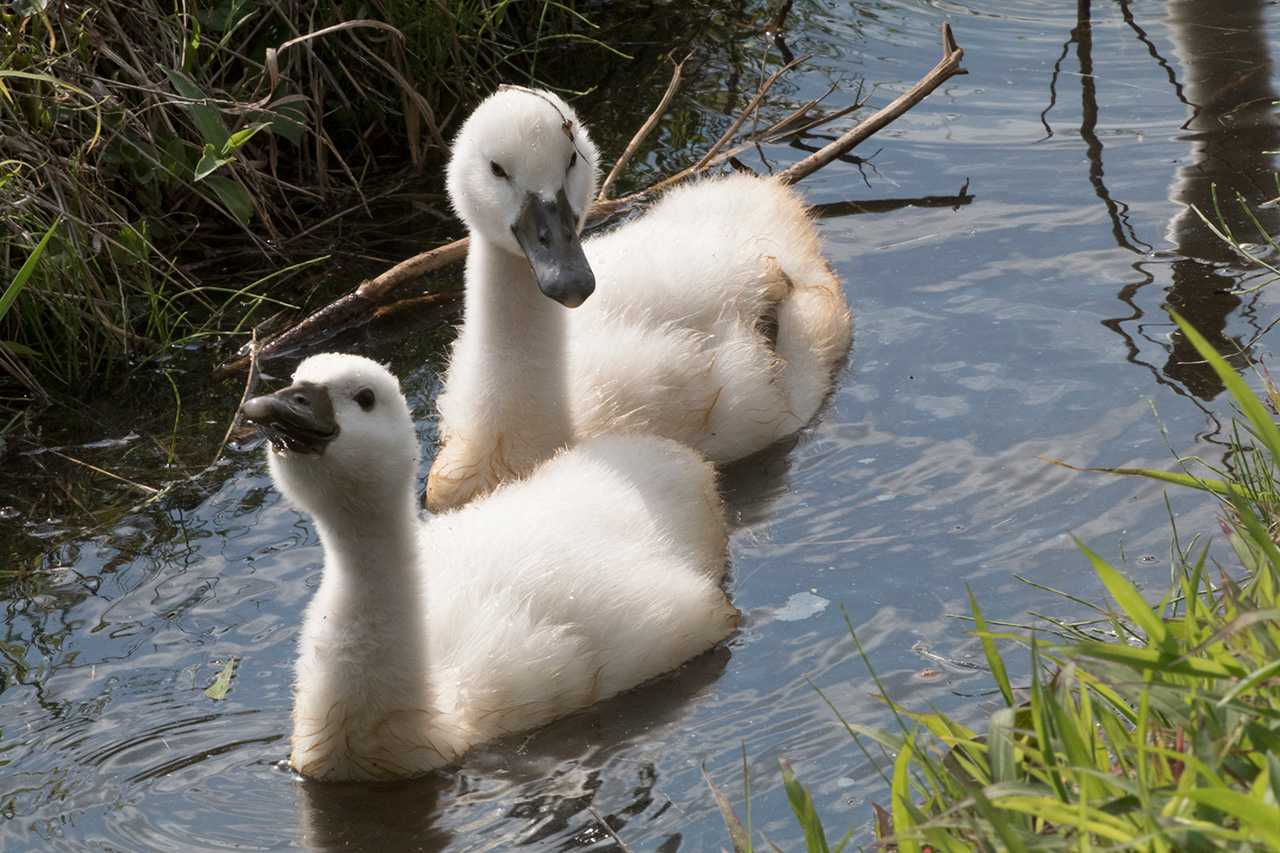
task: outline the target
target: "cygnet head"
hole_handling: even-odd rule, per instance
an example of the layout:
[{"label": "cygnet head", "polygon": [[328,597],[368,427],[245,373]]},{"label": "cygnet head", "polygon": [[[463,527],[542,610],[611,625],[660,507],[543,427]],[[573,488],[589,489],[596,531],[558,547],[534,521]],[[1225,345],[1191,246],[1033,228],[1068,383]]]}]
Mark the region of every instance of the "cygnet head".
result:
[{"label": "cygnet head", "polygon": [[270,441],[269,466],[276,485],[293,504],[323,521],[361,520],[412,506],[414,481],[419,464],[419,448],[409,409],[395,376],[372,360],[356,355],[328,353],[312,356],[301,363],[293,375],[292,384],[272,394],[252,398],[241,407],[244,417],[258,426]]},{"label": "cygnet head", "polygon": [[448,170],[448,190],[455,210],[473,234],[510,253],[526,256],[542,293],[568,307],[577,307],[594,291],[595,281],[578,236],[596,189],[597,151],[572,109],[558,95],[542,90],[505,86],[482,102],[465,122],[455,140]]}]

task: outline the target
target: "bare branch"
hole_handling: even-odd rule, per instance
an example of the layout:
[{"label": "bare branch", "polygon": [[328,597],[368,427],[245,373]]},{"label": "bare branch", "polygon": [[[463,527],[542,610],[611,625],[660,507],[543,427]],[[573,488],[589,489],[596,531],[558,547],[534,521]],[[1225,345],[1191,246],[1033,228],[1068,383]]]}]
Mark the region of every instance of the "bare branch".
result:
[{"label": "bare branch", "polygon": [[644,123],[636,132],[606,177],[597,196],[597,201],[603,201],[607,199],[614,183],[644,141],[667,110],[678,88],[681,79],[683,66],[691,54],[679,62],[674,62],[670,82],[658,104]]},{"label": "bare branch", "polygon": [[926,76],[900,96],[841,136],[837,140],[779,173],[777,179],[788,184],[795,183],[841,156],[912,108],[944,82],[954,76],[967,72],[959,66],[965,52],[957,45],[949,24],[944,22],[942,32],[944,56]]},{"label": "bare branch", "polygon": [[692,167],[695,172],[705,169],[719,150],[731,140],[747,117],[754,112],[764,97],[781,76],[785,72],[808,60],[811,55],[805,55],[794,59],[774,72],[760,87],[756,94],[725,133],[713,144],[699,161]]}]

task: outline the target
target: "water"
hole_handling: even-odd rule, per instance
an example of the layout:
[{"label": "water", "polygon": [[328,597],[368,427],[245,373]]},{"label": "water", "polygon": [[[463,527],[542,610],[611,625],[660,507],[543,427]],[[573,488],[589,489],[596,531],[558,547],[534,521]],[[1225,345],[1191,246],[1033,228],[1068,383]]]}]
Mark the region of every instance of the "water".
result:
[{"label": "water", "polygon": [[[0,531],[9,554],[0,639],[0,841],[6,850],[99,849],[566,849],[614,844],[603,820],[635,850],[715,850],[727,842],[701,767],[741,806],[741,748],[748,754],[755,828],[789,850],[800,843],[779,785],[778,756],[792,760],[834,835],[851,826],[868,842],[871,799],[888,800],[874,769],[850,744],[808,681],[813,680],[850,720],[890,725],[840,618],[844,605],[889,693],[911,707],[938,706],[976,720],[993,701],[963,614],[968,583],[991,617],[1030,622],[1027,610],[1076,619],[1080,611],[1014,576],[1092,597],[1100,591],[1069,537],[1074,533],[1154,592],[1168,578],[1168,521],[1162,490],[1153,484],[1081,474],[1045,464],[1169,466],[1162,422],[1177,450],[1219,456],[1228,406],[1213,375],[1191,357],[1160,306],[1172,302],[1221,346],[1234,341],[1262,357],[1274,336],[1253,340],[1280,311],[1270,290],[1233,294],[1262,280],[1208,233],[1187,205],[1212,206],[1212,185],[1241,240],[1262,242],[1230,201],[1237,190],[1255,205],[1279,194],[1270,174],[1280,134],[1272,114],[1277,15],[1274,2],[1080,2],[1077,8],[1028,0],[797,2],[788,20],[786,46],[816,59],[778,93],[796,104],[825,90],[828,80],[881,82],[873,103],[880,105],[937,61],[941,20],[951,19],[970,69],[857,152],[871,162],[833,165],[801,185],[814,203],[920,198],[969,192],[962,204],[864,205],[879,212],[825,218],[821,228],[859,318],[852,365],[822,422],[797,445],[726,472],[740,527],[733,540],[732,596],[748,617],[736,639],[670,678],[536,733],[479,750],[459,769],[426,781],[379,788],[305,785],[277,766],[287,753],[292,648],[302,610],[318,579],[322,557],[312,527],[273,492],[256,444],[234,442],[215,467],[162,499],[130,510],[148,495],[49,453],[12,457],[0,482]],[[48,435],[60,452],[150,486],[205,466],[222,436],[240,389],[200,384],[200,357],[170,366],[186,388],[176,437],[168,383],[156,381],[143,402],[64,413],[67,426]],[[754,89],[765,41],[752,31],[771,17],[761,6],[696,7],[700,25],[670,28],[700,44],[683,94],[643,170],[665,170],[724,128],[724,92]],[[409,389],[425,446],[434,439],[430,413],[447,326],[433,319],[424,334],[354,337],[343,344],[391,361]],[[588,109],[615,152],[666,84],[662,42],[636,46],[638,70]],[[1192,495],[1169,495],[1183,532],[1214,532],[1213,508]],[[216,702],[203,692],[230,657],[239,661],[230,694]],[[776,167],[803,153],[777,146],[764,152]]]}]

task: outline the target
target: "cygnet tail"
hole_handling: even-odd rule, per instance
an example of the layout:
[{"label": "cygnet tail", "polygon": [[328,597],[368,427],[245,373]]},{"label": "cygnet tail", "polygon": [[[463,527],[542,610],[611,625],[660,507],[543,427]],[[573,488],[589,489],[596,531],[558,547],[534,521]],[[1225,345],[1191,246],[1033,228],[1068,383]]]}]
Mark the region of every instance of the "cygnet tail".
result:
[{"label": "cygnet tail", "polygon": [[853,318],[836,277],[828,271],[821,279],[797,282],[790,296],[777,308],[777,339],[775,351],[783,363],[781,382],[787,393],[791,410],[802,423],[807,424],[819,411],[831,389],[833,376],[844,364],[852,342]]}]

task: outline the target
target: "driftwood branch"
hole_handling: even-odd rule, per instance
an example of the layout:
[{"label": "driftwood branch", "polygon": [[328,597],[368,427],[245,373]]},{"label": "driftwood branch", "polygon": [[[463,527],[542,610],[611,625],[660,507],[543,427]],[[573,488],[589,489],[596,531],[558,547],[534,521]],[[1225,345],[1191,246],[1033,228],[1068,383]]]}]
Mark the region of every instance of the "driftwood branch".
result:
[{"label": "driftwood branch", "polygon": [[666,112],[680,84],[683,66],[690,56],[686,55],[685,59],[673,63],[672,75],[667,88],[658,104],[644,123],[634,135],[606,177],[599,191],[596,201],[603,201],[607,199],[614,183],[661,118]]},{"label": "driftwood branch", "polygon": [[[719,151],[731,141],[747,117],[754,113],[767,93],[782,75],[793,68],[809,59],[811,55],[806,55],[792,60],[773,73],[759,88],[756,94],[723,135],[716,141],[693,167],[694,171],[705,169]],[[811,102],[801,109],[806,112],[816,102]]]},{"label": "driftwood branch", "polygon": [[[794,139],[819,126],[824,125],[862,106],[860,100],[842,110],[809,116],[820,100],[810,102],[770,127],[750,135],[729,150],[723,149],[783,72],[799,63],[793,60],[767,80],[723,137],[692,165],[641,190],[619,198],[606,197],[614,179],[664,113],[679,83],[682,63],[676,64],[664,98],[635,135],[605,182],[599,196],[588,212],[588,225],[653,197],[667,188],[732,162],[742,150],[761,143]],[[311,314],[257,347],[257,358],[265,360],[304,343],[370,320],[381,307],[413,295],[397,293],[404,284],[465,259],[469,240],[464,238],[410,257],[377,276],[361,283],[356,289]],[[914,107],[949,78],[967,72],[959,66],[963,55],[948,24],[942,25],[943,56],[935,66],[909,90],[825,146],[779,173],[775,178],[791,185],[840,157]],[[248,367],[250,359],[246,352],[219,366],[214,373],[217,378],[239,373]],[[433,295],[433,300],[444,301],[461,297],[460,290]]]},{"label": "driftwood branch", "polygon": [[928,74],[903,94],[819,151],[790,166],[777,176],[779,180],[789,184],[795,183],[847,152],[909,110],[944,82],[954,76],[967,72],[959,66],[964,54],[956,42],[949,24],[943,23],[943,57]]}]

